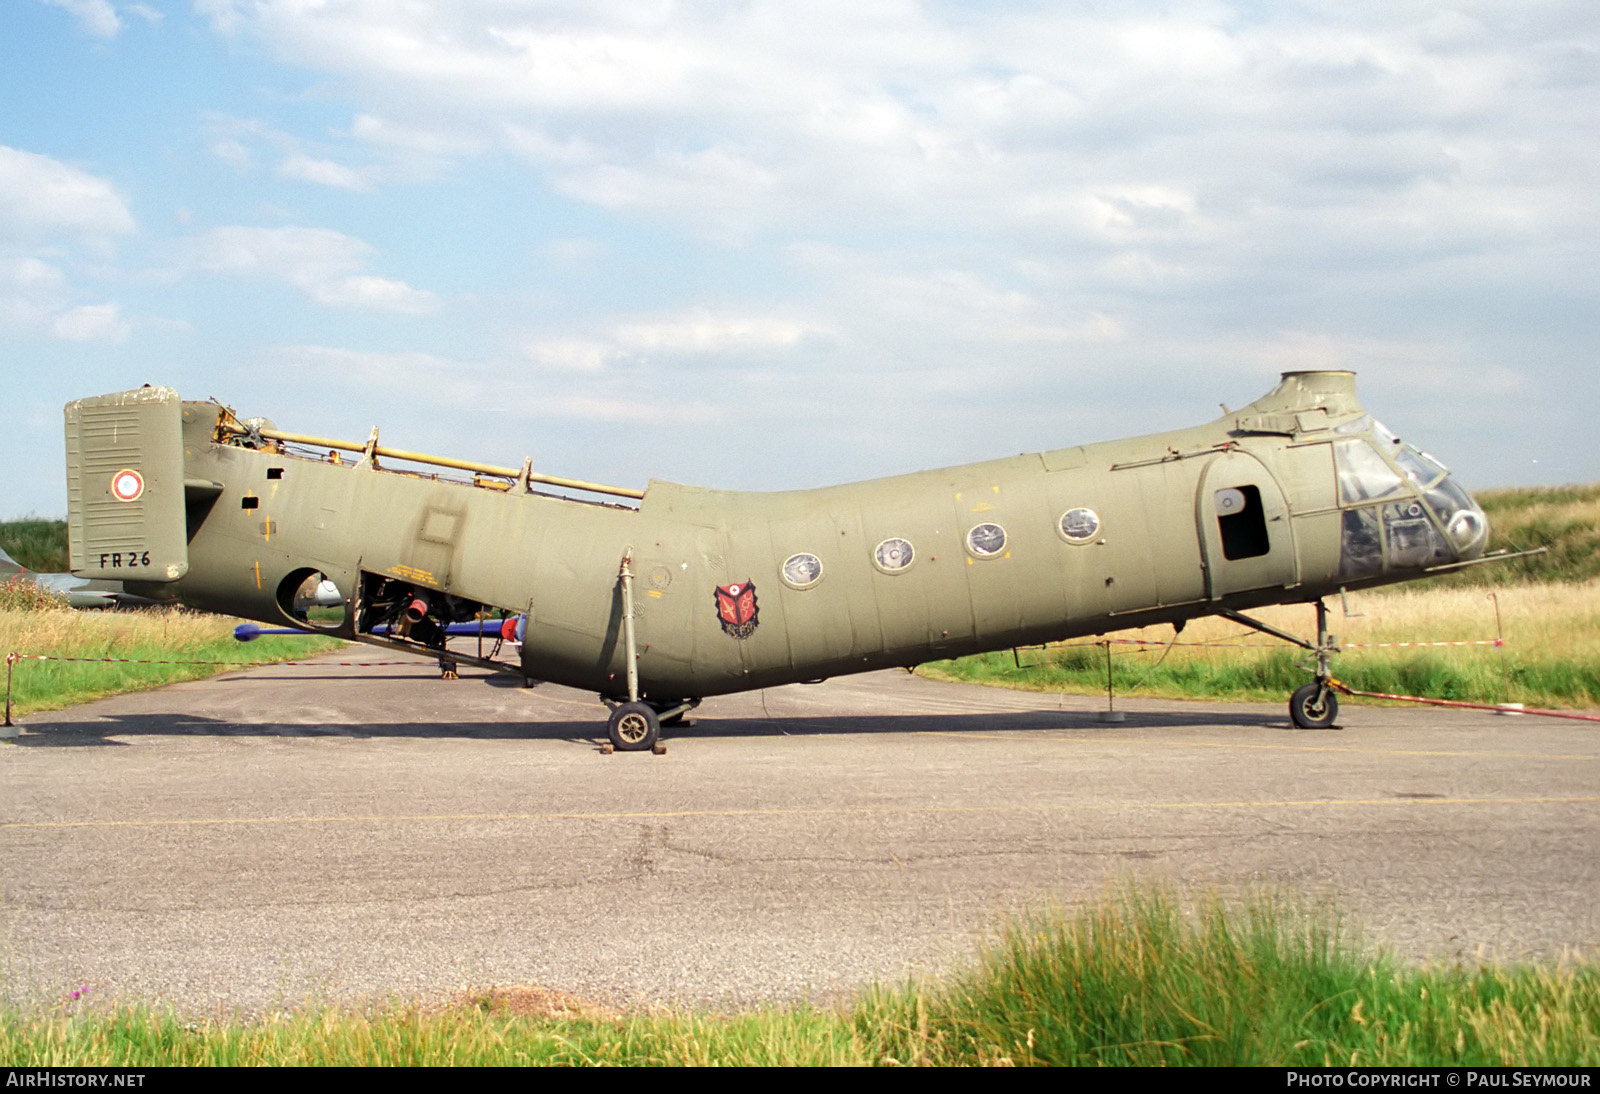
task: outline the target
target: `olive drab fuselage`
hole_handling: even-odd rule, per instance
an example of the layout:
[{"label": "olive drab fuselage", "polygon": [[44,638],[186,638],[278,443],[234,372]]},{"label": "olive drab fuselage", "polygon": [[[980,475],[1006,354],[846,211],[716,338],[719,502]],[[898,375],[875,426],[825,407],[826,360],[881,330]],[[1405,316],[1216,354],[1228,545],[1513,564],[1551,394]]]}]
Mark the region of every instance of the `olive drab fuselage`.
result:
[{"label": "olive drab fuselage", "polygon": [[[636,505],[578,500],[512,483],[455,482],[271,441],[271,430],[225,429],[232,416],[216,403],[175,403],[177,441],[161,440],[151,425],[132,448],[97,439],[94,414],[177,399],[165,388],[68,404],[68,452],[75,573],[132,581],[131,591],[264,622],[319,625],[348,638],[372,638],[370,600],[445,621],[493,612],[523,617],[521,667],[528,676],[626,698],[629,601],[640,698],[665,702],[1045,642],[1281,602],[1310,602],[1336,591],[1398,581],[1481,555],[1488,530],[1481,511],[1433,460],[1394,439],[1360,409],[1349,372],[1287,373],[1279,387],[1249,407],[1197,428],[821,489],[771,493],[724,492],[653,481]],[[308,581],[333,583],[346,609],[321,622],[295,598]],[[139,470],[147,497],[125,502],[110,493],[116,472]],[[398,624],[390,640],[428,641],[429,631]],[[150,502],[136,520],[124,510]]]}]

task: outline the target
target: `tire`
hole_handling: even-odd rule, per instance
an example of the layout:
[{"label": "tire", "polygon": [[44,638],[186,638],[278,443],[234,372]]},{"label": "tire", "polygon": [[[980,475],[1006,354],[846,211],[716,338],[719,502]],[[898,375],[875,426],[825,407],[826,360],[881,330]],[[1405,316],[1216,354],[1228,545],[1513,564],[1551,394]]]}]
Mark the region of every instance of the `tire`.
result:
[{"label": "tire", "polygon": [[1319,682],[1311,682],[1294,691],[1289,703],[1290,715],[1295,726],[1302,729],[1320,729],[1332,726],[1338,714],[1337,694],[1328,686]]},{"label": "tire", "polygon": [[612,713],[608,721],[608,734],[615,751],[650,751],[656,743],[659,733],[659,721],[654,710],[643,702],[630,702],[617,707]]}]

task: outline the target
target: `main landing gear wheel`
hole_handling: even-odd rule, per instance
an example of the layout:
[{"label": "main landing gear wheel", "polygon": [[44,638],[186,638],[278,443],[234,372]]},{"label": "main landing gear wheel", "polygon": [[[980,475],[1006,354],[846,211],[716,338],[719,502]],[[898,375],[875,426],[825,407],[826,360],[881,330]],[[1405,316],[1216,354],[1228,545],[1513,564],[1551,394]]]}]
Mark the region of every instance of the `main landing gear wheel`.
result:
[{"label": "main landing gear wheel", "polygon": [[613,747],[618,751],[649,751],[656,743],[659,732],[659,722],[656,712],[644,702],[628,702],[614,709],[608,721],[608,734]]},{"label": "main landing gear wheel", "polygon": [[1290,700],[1289,707],[1292,720],[1298,728],[1307,729],[1327,728],[1334,723],[1338,712],[1337,694],[1326,683],[1315,681],[1301,687],[1294,692]]}]

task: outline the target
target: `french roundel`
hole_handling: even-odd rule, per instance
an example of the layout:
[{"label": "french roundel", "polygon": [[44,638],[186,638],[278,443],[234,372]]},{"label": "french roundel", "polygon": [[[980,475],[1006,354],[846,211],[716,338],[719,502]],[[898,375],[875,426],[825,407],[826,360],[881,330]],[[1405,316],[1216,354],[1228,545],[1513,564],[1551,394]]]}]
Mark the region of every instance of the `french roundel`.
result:
[{"label": "french roundel", "polygon": [[143,478],[135,469],[122,469],[113,475],[111,481],[111,493],[116,500],[124,502],[131,502],[136,500],[142,495],[145,485]]}]

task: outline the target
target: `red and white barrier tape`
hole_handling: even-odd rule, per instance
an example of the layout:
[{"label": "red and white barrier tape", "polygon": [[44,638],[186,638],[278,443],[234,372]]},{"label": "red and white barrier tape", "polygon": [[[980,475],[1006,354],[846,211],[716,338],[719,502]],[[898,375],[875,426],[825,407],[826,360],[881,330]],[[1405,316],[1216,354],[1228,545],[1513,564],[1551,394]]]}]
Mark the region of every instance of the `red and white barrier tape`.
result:
[{"label": "red and white barrier tape", "polygon": [[[1171,646],[1202,648],[1281,648],[1281,644],[1260,642],[1171,642],[1141,639],[1099,639],[1093,642],[1063,643],[1055,647],[1021,647],[1026,648],[1060,648],[1098,646],[1106,644],[1132,645],[1147,648],[1164,648]],[[1506,640],[1498,639],[1430,642],[1346,643],[1340,644],[1339,649],[1489,646],[1501,648]]]},{"label": "red and white barrier tape", "polygon": [[288,666],[309,667],[332,666],[355,667],[415,666],[417,661],[396,662],[269,661],[265,662],[233,661],[202,661],[135,659],[106,657],[96,658],[30,654],[14,652],[6,657],[8,663],[24,659],[72,662],[223,666],[248,667]]},{"label": "red and white barrier tape", "polygon": [[1600,722],[1600,715],[1583,714],[1571,712],[1550,711],[1506,705],[1486,704],[1355,690],[1335,679],[1331,683],[1334,689],[1346,695],[1416,703],[1446,707],[1489,711],[1510,714],[1520,714]]},{"label": "red and white barrier tape", "polygon": [[1452,641],[1434,642],[1400,642],[1378,643],[1343,643],[1340,648],[1401,648],[1424,647],[1440,647],[1486,645],[1498,648],[1504,645],[1504,639],[1498,639],[1487,640]]}]

